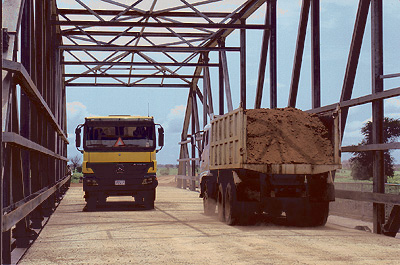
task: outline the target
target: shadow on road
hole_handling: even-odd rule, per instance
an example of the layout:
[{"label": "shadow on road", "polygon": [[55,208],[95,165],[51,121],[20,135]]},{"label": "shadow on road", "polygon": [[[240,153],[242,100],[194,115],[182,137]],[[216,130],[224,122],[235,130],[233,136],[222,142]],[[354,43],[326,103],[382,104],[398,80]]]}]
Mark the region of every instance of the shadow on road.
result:
[{"label": "shadow on road", "polygon": [[[143,205],[130,201],[121,201],[115,202],[111,201],[113,202],[106,202],[105,204],[97,205],[95,210],[91,211],[92,212],[106,212],[125,211],[150,211],[154,209],[148,209],[143,206]],[[82,210],[82,211],[86,212],[89,211],[87,207],[87,205],[86,204]]]}]

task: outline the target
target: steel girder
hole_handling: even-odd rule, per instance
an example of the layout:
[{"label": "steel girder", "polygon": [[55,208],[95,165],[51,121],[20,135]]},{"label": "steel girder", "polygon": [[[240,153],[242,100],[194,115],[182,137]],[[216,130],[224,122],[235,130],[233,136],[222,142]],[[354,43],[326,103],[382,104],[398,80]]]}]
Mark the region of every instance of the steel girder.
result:
[{"label": "steel girder", "polygon": [[4,36],[2,55],[2,147],[1,210],[1,261],[5,264],[16,263],[20,257],[12,255],[14,248],[27,248],[35,238],[36,233],[33,229],[42,227],[43,219],[51,214],[64,191],[70,177],[67,173],[66,161],[67,163],[66,108],[65,88],[61,79],[63,71],[61,63],[61,57],[56,45],[62,40],[57,35],[57,29],[51,25],[51,21],[56,14],[56,1],[25,0],[13,1],[2,1],[2,37]]}]

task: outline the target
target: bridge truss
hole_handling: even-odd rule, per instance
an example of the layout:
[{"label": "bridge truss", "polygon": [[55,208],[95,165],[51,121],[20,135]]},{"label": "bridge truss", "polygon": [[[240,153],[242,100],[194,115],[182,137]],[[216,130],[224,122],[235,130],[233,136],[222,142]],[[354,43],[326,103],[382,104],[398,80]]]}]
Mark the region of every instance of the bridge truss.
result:
[{"label": "bridge truss", "polygon": [[[1,217],[1,249],[3,263],[11,263],[12,251],[28,247],[35,235],[35,231],[43,226],[43,220],[50,215],[68,185],[70,177],[67,170],[66,99],[66,87],[142,87],[185,88],[189,90],[183,128],[179,162],[179,187],[195,189],[196,182],[195,169],[199,160],[195,148],[188,139],[200,130],[200,113],[204,124],[215,114],[222,114],[233,109],[232,95],[227,58],[227,53],[239,53],[240,61],[238,66],[240,75],[239,95],[241,108],[249,108],[246,104],[246,31],[259,29],[262,39],[254,108],[260,108],[264,92],[264,83],[267,67],[269,71],[269,95],[271,108],[277,107],[277,0],[244,0],[238,5],[229,8],[221,4],[221,0],[179,0],[161,1],[153,0],[119,1],[115,0],[71,1],[71,6],[58,8],[56,0],[4,0],[2,4],[2,59],[2,146]],[[400,88],[383,89],[383,79],[400,75],[396,74],[387,75],[383,73],[383,44],[382,0],[359,0],[359,4],[339,103],[328,106],[321,106],[320,41],[319,0],[302,0],[288,106],[296,107],[297,98],[307,25],[310,19],[312,39],[312,86],[312,112],[322,112],[336,108],[339,104],[342,110],[342,132],[345,128],[349,108],[372,102],[373,130],[373,145],[341,147],[343,152],[374,151],[374,193],[338,191],[336,197],[374,202],[374,232],[390,235],[396,234],[400,225],[400,206],[393,207],[389,220],[385,219],[385,203],[400,204],[398,197],[384,193],[384,169],[383,150],[400,148],[400,143],[383,143],[383,100],[400,95]],[[371,44],[372,94],[359,98],[351,98],[368,14],[371,18],[372,37]],[[218,101],[213,100],[210,75],[210,68],[218,68]],[[246,22],[260,7],[265,15],[265,24],[250,24]],[[226,38],[235,31],[239,31],[239,45],[234,46],[226,42]],[[212,61],[210,53],[215,53],[217,60]],[[199,87],[199,80],[204,86]]]}]

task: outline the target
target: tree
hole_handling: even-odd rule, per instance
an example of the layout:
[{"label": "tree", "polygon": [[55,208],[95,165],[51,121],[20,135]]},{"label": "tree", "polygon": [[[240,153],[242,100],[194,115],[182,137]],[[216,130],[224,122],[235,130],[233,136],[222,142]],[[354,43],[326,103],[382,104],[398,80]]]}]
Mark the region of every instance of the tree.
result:
[{"label": "tree", "polygon": [[[353,179],[366,180],[372,179],[373,165],[373,151],[367,152],[353,152],[354,157],[350,158],[350,160],[352,171],[351,176],[352,174]],[[385,117],[383,123],[383,142],[386,143],[392,142],[400,136],[400,119],[396,119],[390,118]],[[385,177],[394,177],[394,166],[393,162],[394,160],[389,151],[384,151],[384,159]],[[361,132],[364,136],[364,138],[359,145],[366,145],[372,143],[372,122],[367,122],[361,130]]]},{"label": "tree", "polygon": [[72,170],[74,171],[78,168],[77,167],[81,166],[81,155],[78,154],[73,157],[69,159],[71,160],[69,161],[71,165]]}]

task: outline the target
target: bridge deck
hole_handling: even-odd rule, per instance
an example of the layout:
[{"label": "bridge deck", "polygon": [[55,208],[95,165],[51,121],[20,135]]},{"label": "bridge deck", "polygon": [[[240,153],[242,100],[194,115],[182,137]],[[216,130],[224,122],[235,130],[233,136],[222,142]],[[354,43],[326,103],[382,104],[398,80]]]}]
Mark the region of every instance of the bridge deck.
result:
[{"label": "bridge deck", "polygon": [[156,209],[152,211],[144,211],[131,204],[111,202],[113,208],[107,207],[97,212],[83,212],[84,203],[82,187],[71,187],[62,202],[37,240],[19,264],[176,264],[292,264],[296,263],[307,264],[397,264],[400,259],[400,241],[396,239],[338,226],[330,222],[323,228],[302,228],[278,226],[261,220],[258,225],[245,227],[231,227],[219,222],[215,218],[204,216],[202,212],[202,202],[197,193],[166,186],[160,186],[157,191]]}]

